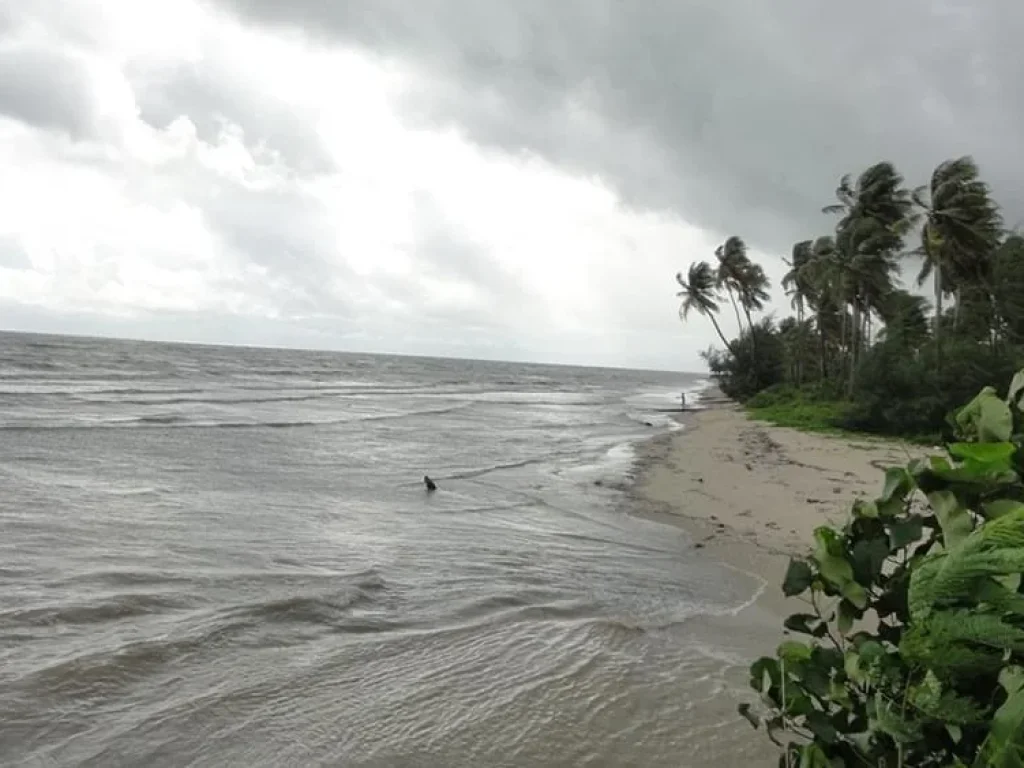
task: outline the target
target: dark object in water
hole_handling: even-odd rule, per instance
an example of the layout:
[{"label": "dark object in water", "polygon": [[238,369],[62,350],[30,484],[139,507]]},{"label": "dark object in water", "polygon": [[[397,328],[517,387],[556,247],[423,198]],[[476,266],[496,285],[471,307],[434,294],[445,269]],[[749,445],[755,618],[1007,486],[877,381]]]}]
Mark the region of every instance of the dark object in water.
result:
[{"label": "dark object in water", "polygon": [[437,485],[429,476],[425,475],[423,479],[427,491],[430,492],[437,490]]}]

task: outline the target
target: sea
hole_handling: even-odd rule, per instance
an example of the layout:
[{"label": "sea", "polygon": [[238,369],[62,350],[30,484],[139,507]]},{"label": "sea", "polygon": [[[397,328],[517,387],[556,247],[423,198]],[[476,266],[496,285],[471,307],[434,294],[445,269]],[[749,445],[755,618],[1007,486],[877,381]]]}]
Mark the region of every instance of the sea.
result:
[{"label": "sea", "polygon": [[[733,702],[712,718],[705,703],[720,700],[749,659],[700,628],[700,618],[736,612],[751,599],[749,586],[701,553],[681,528],[634,512],[630,486],[640,442],[682,427],[670,413],[684,391],[696,405],[708,383],[703,375],[309,351],[206,346],[0,333],[0,766],[352,766],[409,767],[680,766],[719,764],[738,727]],[[433,477],[439,490],[427,493],[423,475]]]}]

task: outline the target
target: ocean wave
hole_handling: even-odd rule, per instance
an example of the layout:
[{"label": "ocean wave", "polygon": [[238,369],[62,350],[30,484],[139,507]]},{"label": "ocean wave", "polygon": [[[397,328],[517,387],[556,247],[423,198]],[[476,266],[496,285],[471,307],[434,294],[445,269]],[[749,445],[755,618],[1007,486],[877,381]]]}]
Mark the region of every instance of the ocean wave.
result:
[{"label": "ocean wave", "polygon": [[353,588],[325,595],[299,595],[252,604],[244,607],[233,609],[228,613],[233,617],[272,622],[333,624],[345,616],[351,609],[372,604],[374,600],[374,592],[364,589]]},{"label": "ocean wave", "polygon": [[546,464],[557,458],[559,454],[551,454],[517,461],[496,464],[465,470],[435,477],[436,480],[449,480],[454,479],[459,480],[474,479],[495,472],[521,468],[539,464]]},{"label": "ocean wave", "polygon": [[33,607],[0,612],[0,630],[30,627],[46,627],[61,625],[95,624],[132,618],[187,607],[187,602],[178,597],[159,594],[144,594],[129,593],[106,596],[97,602],[57,606]]},{"label": "ocean wave", "polygon": [[396,420],[448,414],[471,407],[472,403],[462,403],[442,408],[414,410],[391,413],[368,414],[339,418],[249,421],[228,421],[196,418],[180,414],[154,414],[135,417],[100,418],[87,420],[79,419],[73,422],[42,423],[37,421],[30,423],[0,423],[0,431],[66,430],[172,428],[191,429],[279,429],[335,426],[342,424]]}]

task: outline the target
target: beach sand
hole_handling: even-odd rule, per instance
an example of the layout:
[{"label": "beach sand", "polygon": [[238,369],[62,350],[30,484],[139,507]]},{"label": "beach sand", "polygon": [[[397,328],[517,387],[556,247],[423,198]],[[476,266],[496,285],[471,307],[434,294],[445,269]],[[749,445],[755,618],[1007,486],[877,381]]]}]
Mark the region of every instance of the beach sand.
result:
[{"label": "beach sand", "polygon": [[720,687],[693,711],[707,737],[694,745],[685,765],[775,765],[778,754],[765,735],[750,728],[735,712],[739,701],[757,702],[754,692],[747,687],[746,666],[760,655],[771,655],[782,638],[783,617],[804,607],[797,600],[785,600],[780,585],[790,555],[808,552],[816,526],[844,522],[854,498],[877,496],[883,485],[885,467],[903,464],[926,451],[922,447],[878,440],[811,434],[751,421],[739,406],[712,392],[701,401],[706,410],[680,416],[685,429],[655,438],[642,445],[634,489],[634,507],[638,513],[681,526],[691,536],[695,556],[712,558],[737,573],[737,577],[750,580],[752,599],[740,609],[722,616],[707,617],[685,631],[735,662],[723,673]]}]

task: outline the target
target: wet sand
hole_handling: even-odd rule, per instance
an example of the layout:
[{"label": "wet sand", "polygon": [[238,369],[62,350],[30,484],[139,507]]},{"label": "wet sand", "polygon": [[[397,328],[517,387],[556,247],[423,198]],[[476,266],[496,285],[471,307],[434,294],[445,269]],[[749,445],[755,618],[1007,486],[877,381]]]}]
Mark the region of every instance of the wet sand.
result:
[{"label": "wet sand", "polygon": [[755,701],[753,691],[746,687],[746,665],[761,655],[770,655],[782,637],[782,619],[801,605],[783,598],[780,586],[789,556],[808,551],[816,526],[843,522],[855,498],[876,496],[882,489],[885,467],[902,464],[926,451],[920,446],[878,440],[810,434],[752,421],[739,406],[717,395],[704,398],[705,411],[679,415],[686,429],[653,439],[642,446],[634,490],[636,509],[643,515],[679,525],[691,535],[694,549],[737,572],[737,578],[750,579],[752,600],[733,614],[708,618],[694,630],[712,643],[744,658],[746,663],[732,670],[727,685],[700,706],[694,717],[718,724],[722,735],[695,746],[687,766],[735,764],[774,765],[778,755],[763,733],[756,732],[737,717],[736,706],[740,701]]}]

